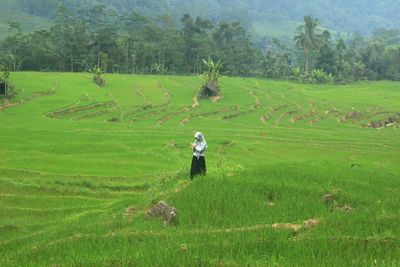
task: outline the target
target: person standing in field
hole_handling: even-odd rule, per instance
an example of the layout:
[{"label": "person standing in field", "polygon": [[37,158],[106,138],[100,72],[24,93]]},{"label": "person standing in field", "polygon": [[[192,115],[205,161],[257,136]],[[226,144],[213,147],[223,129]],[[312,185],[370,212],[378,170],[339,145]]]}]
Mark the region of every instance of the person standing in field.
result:
[{"label": "person standing in field", "polygon": [[207,144],[204,135],[200,132],[196,132],[195,136],[195,141],[192,145],[193,155],[190,173],[190,179],[192,179],[197,175],[206,175],[206,171],[205,152],[207,148]]}]

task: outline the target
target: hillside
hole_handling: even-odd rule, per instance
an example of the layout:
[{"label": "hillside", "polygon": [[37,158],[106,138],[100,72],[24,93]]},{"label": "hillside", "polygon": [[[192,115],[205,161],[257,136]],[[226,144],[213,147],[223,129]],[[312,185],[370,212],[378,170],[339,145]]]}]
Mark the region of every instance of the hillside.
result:
[{"label": "hillside", "polygon": [[[398,266],[400,262],[398,251],[400,228],[398,189],[400,185],[399,82],[364,82],[342,86],[318,86],[249,78],[222,78],[221,83],[225,96],[217,102],[194,98],[202,82],[198,77],[107,75],[107,86],[99,88],[92,83],[90,74],[16,72],[11,78],[20,94],[10,102],[0,101],[0,238],[0,266],[308,266]],[[194,132],[200,130],[204,133],[207,141],[207,176],[188,181],[188,173],[192,154],[190,146]],[[161,220],[145,216],[146,210],[161,199],[178,208],[178,225],[166,226]]]},{"label": "hillside", "polygon": [[13,21],[17,21],[21,23],[21,27],[24,32],[31,32],[37,30],[50,28],[51,23],[48,18],[44,18],[39,16],[31,15],[23,11],[12,1],[0,0],[0,41],[7,37],[9,27],[8,22]]},{"label": "hillside", "polygon": [[265,1],[249,0],[240,1],[214,0],[194,0],[190,1],[176,0],[151,0],[147,1],[129,0],[120,1],[110,0],[86,0],[82,1],[72,0],[37,0],[33,5],[31,1],[12,1],[8,3],[4,0],[0,1],[7,4],[12,11],[20,11],[25,12],[16,14],[18,19],[27,24],[33,23],[34,27],[42,27],[42,21],[36,25],[34,19],[27,17],[27,22],[24,14],[29,14],[34,16],[49,19],[53,16],[57,5],[64,5],[77,9],[90,8],[98,4],[103,4],[118,13],[129,13],[134,11],[149,16],[154,16],[167,13],[174,15],[177,22],[186,13],[195,17],[199,16],[210,19],[216,22],[222,20],[235,21],[239,20],[244,25],[250,29],[254,29],[256,34],[260,36],[266,35],[277,37],[291,37],[295,27],[305,15],[311,15],[319,19],[323,26],[337,32],[371,34],[376,28],[400,28],[400,18],[397,11],[400,7],[400,3],[388,0],[348,1],[319,0],[307,1],[275,1],[269,0]]}]

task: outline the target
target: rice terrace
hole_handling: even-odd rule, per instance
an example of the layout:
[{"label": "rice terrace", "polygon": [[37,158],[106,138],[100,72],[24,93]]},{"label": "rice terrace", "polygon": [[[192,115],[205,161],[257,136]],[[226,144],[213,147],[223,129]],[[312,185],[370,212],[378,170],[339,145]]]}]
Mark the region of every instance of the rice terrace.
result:
[{"label": "rice terrace", "polygon": [[[172,76],[107,74],[107,85],[101,88],[91,82],[91,74],[68,73],[15,72],[9,77],[20,94],[10,100],[3,99],[0,108],[0,266],[376,266],[398,266],[400,262],[399,246],[400,226],[399,200],[400,176],[400,134],[400,105],[399,82],[367,81],[341,85],[314,85],[257,78],[222,77],[220,81],[224,96],[216,101],[195,97],[203,81],[196,76]],[[199,129],[207,136],[207,176],[188,179],[193,133]],[[149,207],[162,200],[177,209],[177,224],[165,224],[162,219],[147,216]]]},{"label": "rice terrace", "polygon": [[341,1],[329,0],[235,0],[0,0],[0,267],[40,266],[59,267],[91,266],[186,267],[289,267],[400,266],[400,15],[400,1],[388,0]]}]

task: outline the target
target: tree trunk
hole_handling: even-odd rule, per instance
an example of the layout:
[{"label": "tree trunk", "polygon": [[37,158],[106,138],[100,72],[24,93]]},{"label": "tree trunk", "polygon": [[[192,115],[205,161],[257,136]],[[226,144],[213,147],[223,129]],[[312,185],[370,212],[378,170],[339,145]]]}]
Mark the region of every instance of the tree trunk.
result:
[{"label": "tree trunk", "polygon": [[117,72],[119,75],[120,71],[120,49],[117,43]]},{"label": "tree trunk", "polygon": [[100,41],[98,38],[98,47],[97,62],[97,66],[100,67],[100,52],[101,54],[100,49],[101,51],[100,47],[101,49],[100,45]]},{"label": "tree trunk", "polygon": [[304,75],[307,75],[308,73],[308,51],[305,47],[304,51],[305,59],[305,66]]},{"label": "tree trunk", "polygon": [[200,59],[199,50],[197,53],[196,66],[195,64],[194,74],[198,75],[199,69],[199,63]]},{"label": "tree trunk", "polygon": [[71,64],[70,67],[71,72],[74,72],[74,65],[73,67],[74,63],[74,59],[71,53],[71,57],[70,61],[71,59],[70,64]]},{"label": "tree trunk", "polygon": [[16,60],[17,54],[16,41],[14,37],[13,49],[14,47],[13,51],[14,49],[13,53],[14,51],[13,60],[13,71],[16,72]]},{"label": "tree trunk", "polygon": [[130,59],[129,54],[129,42],[127,46],[126,57],[126,67],[125,71],[126,73],[130,73],[129,66],[129,57]]}]

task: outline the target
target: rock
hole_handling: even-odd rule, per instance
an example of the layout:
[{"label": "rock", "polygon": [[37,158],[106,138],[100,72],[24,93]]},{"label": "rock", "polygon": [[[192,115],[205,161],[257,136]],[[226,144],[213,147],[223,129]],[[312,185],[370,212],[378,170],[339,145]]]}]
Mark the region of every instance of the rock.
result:
[{"label": "rock", "polygon": [[148,217],[161,217],[166,225],[175,225],[178,223],[177,219],[177,209],[173,207],[170,207],[167,203],[163,201],[160,201],[145,212]]}]

